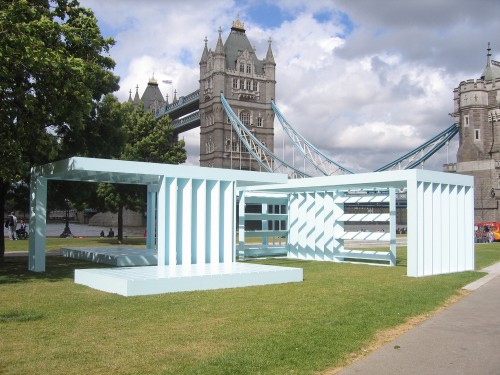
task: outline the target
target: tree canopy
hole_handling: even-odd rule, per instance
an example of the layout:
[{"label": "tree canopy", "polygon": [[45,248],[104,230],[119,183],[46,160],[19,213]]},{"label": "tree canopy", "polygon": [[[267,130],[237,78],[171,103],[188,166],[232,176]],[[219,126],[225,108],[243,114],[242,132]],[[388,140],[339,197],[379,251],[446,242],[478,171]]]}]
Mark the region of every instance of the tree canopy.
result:
[{"label": "tree canopy", "polygon": [[[123,103],[122,107],[124,112],[128,114],[128,119],[124,124],[124,131],[126,139],[125,145],[121,153],[117,157],[122,160],[153,162],[159,163],[180,164],[186,161],[185,144],[183,140],[179,141],[174,133],[171,119],[166,115],[156,121],[151,112],[144,111],[142,103],[140,103],[135,110],[130,103]],[[97,193],[105,203],[105,208],[112,212],[118,212],[118,238],[120,242],[123,238],[123,208],[140,211],[145,209],[145,199],[146,191],[144,186],[100,184]]]},{"label": "tree canopy", "polygon": [[[80,135],[92,110],[104,95],[118,89],[118,77],[112,73],[115,63],[109,56],[109,50],[114,43],[113,39],[102,36],[95,17],[91,10],[83,7],[75,0],[0,0],[0,125],[1,129],[0,146],[0,213],[3,218],[6,192],[12,183],[26,179],[31,166],[51,161],[60,157],[64,138],[70,144],[69,138]],[[0,242],[0,258],[4,251],[4,241]]]}]

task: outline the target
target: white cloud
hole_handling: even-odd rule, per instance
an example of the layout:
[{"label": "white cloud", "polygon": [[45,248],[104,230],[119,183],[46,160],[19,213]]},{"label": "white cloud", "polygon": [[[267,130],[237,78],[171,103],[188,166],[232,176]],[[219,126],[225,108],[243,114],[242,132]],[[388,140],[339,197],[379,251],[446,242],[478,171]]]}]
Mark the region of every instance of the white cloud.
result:
[{"label": "white cloud", "polygon": [[[217,29],[221,26],[224,41],[239,10],[250,40],[256,48],[259,59],[264,57],[271,36],[277,72],[276,102],[286,119],[309,140],[336,160],[357,170],[372,170],[399,157],[450,126],[452,121],[447,114],[453,110],[453,90],[462,80],[478,77],[486,62],[486,43],[490,35],[499,35],[500,27],[493,17],[483,18],[484,11],[500,10],[498,1],[489,0],[473,4],[460,0],[461,7],[451,0],[400,3],[397,7],[367,0],[354,2],[319,0],[305,2],[293,0],[272,2],[290,17],[280,25],[272,27],[246,20],[243,16],[254,2],[225,0],[214,2],[187,0],[183,2],[155,1],[136,2],[131,0],[116,2],[85,0],[81,4],[93,8],[104,30],[113,34],[118,43],[110,53],[117,63],[116,73],[121,76],[119,98],[125,101],[131,89],[133,96],[137,83],[141,94],[153,72],[160,85],[160,90],[171,97],[174,87],[182,97],[198,88],[199,62],[204,45],[203,39],[208,36],[208,48],[214,49],[218,35]],[[196,129],[181,136],[186,139],[190,165],[198,165],[199,139]],[[439,170],[447,156],[439,155],[426,165]],[[276,152],[281,156],[281,131],[276,120]],[[173,87],[160,83],[164,79],[174,80]],[[500,50],[499,45],[494,47],[497,60]],[[324,16],[320,22],[316,16],[320,13]]]}]

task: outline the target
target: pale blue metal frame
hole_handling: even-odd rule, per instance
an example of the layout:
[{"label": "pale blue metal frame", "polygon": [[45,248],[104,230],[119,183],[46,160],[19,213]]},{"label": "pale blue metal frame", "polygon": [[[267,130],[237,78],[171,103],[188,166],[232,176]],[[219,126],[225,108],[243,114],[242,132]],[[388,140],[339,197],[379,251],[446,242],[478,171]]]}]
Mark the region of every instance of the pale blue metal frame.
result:
[{"label": "pale blue metal frame", "polygon": [[[148,244],[154,244],[155,199],[157,209],[157,233],[158,267],[229,265],[235,262],[236,236],[236,194],[280,194],[289,196],[288,225],[288,256],[301,259],[341,261],[345,257],[342,240],[346,238],[369,238],[362,232],[349,234],[344,231],[342,222],[348,220],[343,211],[343,204],[356,196],[345,192],[378,191],[389,191],[390,210],[389,221],[395,222],[395,189],[407,189],[408,253],[407,276],[426,276],[474,269],[474,204],[473,177],[456,174],[419,170],[408,170],[320,177],[288,181],[286,174],[280,174],[112,160],[81,158],[73,158],[33,168],[31,181],[30,210],[29,269],[38,272],[45,271],[45,230],[47,187],[47,179],[138,184],[148,185]],[[377,234],[395,245],[395,226],[391,224],[390,234]],[[385,259],[394,264],[395,247]],[[239,246],[245,243],[242,235]],[[266,213],[259,219],[266,220]],[[375,259],[371,255],[366,259]]]},{"label": "pale blue metal frame", "polygon": [[172,265],[230,263],[234,261],[233,250],[235,239],[235,188],[265,183],[283,183],[287,181],[287,175],[281,174],[194,167],[176,165],[76,157],[33,168],[31,176],[31,193],[29,253],[29,269],[38,272],[45,271],[45,251],[47,179],[98,182],[123,183],[147,185],[147,246],[158,250],[158,265]]},{"label": "pale blue metal frame", "polygon": [[[414,169],[410,170],[378,172],[348,175],[320,177],[297,180],[290,180],[285,184],[250,187],[244,190],[244,194],[259,193],[289,194],[289,213],[288,256],[299,259],[341,261],[345,258],[351,258],[373,260],[385,260],[394,265],[396,260],[395,205],[395,191],[407,188],[407,219],[408,223],[407,242],[408,253],[407,268],[407,275],[415,277],[474,270],[474,190],[473,177],[463,175]],[[345,195],[347,191],[357,192],[364,191],[389,191],[390,210],[388,218],[391,224],[389,233],[344,232],[343,222],[348,218],[344,215],[343,204],[354,196]],[[343,248],[345,238],[354,239],[381,239],[390,241],[390,251],[386,255],[348,252]]]}]

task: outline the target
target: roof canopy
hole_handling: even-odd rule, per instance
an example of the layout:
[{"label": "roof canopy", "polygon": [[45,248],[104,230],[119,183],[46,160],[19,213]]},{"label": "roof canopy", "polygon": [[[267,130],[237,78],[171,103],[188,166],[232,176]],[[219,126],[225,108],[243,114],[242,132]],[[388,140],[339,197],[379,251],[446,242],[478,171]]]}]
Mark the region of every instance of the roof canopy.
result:
[{"label": "roof canopy", "polygon": [[281,174],[233,170],[155,163],[78,157],[74,157],[33,168],[34,176],[54,180],[61,180],[91,182],[100,182],[147,185],[159,183],[162,176],[168,176],[180,178],[191,178],[213,180],[237,181],[237,186],[244,186],[274,183],[283,183],[287,182],[287,175]]}]

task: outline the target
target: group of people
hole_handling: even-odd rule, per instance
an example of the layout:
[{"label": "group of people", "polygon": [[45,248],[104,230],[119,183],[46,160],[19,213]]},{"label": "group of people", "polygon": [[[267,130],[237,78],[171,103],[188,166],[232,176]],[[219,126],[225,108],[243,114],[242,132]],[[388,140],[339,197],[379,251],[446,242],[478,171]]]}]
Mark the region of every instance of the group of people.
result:
[{"label": "group of people", "polygon": [[488,230],[475,230],[475,242],[478,243],[490,243],[494,242],[494,234],[492,231]]},{"label": "group of people", "polygon": [[[107,237],[109,238],[113,238],[115,236],[114,232],[112,228],[109,228],[109,231]],[[100,235],[101,238],[103,238],[105,234],[103,230],[101,230]]]},{"label": "group of people", "polygon": [[22,239],[26,239],[28,237],[27,228],[23,220],[21,220],[19,229],[17,229],[18,224],[17,217],[16,217],[14,212],[11,212],[8,216],[5,222],[5,228],[7,228],[9,232],[9,238],[12,240]]}]

